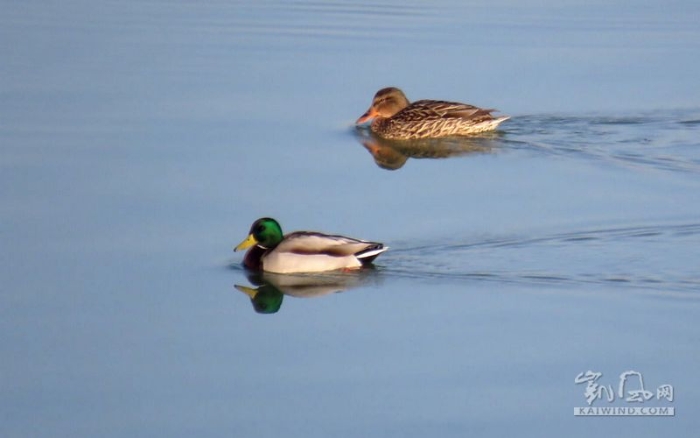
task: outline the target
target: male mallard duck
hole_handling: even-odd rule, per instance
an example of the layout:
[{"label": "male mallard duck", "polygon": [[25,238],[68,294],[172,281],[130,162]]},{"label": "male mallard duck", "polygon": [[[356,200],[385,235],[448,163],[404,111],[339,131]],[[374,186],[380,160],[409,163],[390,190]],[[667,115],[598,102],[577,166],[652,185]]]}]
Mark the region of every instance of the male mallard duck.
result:
[{"label": "male mallard duck", "polygon": [[262,218],[255,221],[251,227],[248,237],[236,247],[234,251],[250,248],[244,259],[244,264],[248,269],[279,273],[290,273],[317,272],[351,268],[358,268],[365,264],[371,263],[377,256],[389,248],[380,243],[367,241],[336,235],[329,235],[317,232],[299,231],[284,235],[278,222],[271,218]]},{"label": "male mallard duck", "polygon": [[494,117],[490,113],[497,110],[479,108],[471,105],[453,102],[432,100],[422,100],[410,103],[402,91],[394,87],[389,87],[380,90],[376,93],[369,109],[355,123],[361,124],[372,120],[370,127],[372,131],[384,138],[406,140],[411,139],[469,135],[494,130],[498,125],[510,117]]}]

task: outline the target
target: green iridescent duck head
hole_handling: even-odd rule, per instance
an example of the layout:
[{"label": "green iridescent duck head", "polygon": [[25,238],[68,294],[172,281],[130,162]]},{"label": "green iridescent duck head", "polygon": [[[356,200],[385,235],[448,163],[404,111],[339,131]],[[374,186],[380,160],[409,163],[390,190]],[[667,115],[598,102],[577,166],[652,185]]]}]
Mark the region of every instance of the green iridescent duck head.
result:
[{"label": "green iridescent duck head", "polygon": [[257,220],[251,226],[248,237],[237,246],[235,247],[234,251],[243,250],[255,245],[268,249],[271,249],[275,247],[283,240],[284,236],[282,232],[281,227],[275,219],[265,217]]}]

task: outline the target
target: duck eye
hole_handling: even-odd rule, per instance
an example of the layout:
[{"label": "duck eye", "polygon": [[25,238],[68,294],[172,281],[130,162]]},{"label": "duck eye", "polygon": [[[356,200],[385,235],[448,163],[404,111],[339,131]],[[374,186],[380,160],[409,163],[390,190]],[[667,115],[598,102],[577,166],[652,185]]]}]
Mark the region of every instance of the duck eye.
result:
[{"label": "duck eye", "polygon": [[262,225],[258,225],[258,227],[256,227],[255,231],[257,234],[261,234],[265,229],[266,228]]}]

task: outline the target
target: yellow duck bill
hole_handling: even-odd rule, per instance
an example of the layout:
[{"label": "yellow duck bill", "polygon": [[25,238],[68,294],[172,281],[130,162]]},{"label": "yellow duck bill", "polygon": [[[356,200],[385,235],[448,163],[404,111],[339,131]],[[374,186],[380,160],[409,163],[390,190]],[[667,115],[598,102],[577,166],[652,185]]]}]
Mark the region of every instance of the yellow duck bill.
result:
[{"label": "yellow duck bill", "polygon": [[249,234],[247,238],[234,248],[234,252],[236,251],[243,250],[249,248],[258,243],[253,234]]}]

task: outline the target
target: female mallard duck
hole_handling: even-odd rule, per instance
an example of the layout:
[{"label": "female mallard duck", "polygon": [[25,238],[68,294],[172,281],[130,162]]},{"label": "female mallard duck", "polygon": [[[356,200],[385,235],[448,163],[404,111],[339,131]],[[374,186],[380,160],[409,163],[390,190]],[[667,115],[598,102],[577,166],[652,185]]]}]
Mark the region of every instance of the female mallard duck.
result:
[{"label": "female mallard duck", "polygon": [[377,256],[389,248],[380,243],[367,241],[336,235],[329,235],[316,232],[300,231],[284,235],[278,222],[271,218],[262,218],[255,221],[251,227],[248,237],[236,247],[234,251],[250,248],[244,259],[244,264],[248,269],[279,273],[289,273],[318,272],[351,268],[358,268],[373,261]]},{"label": "female mallard duck", "polygon": [[469,135],[494,130],[498,125],[510,117],[494,117],[490,113],[497,110],[479,108],[471,105],[453,102],[432,100],[422,100],[410,103],[402,91],[394,87],[389,87],[380,90],[376,93],[369,109],[355,123],[362,124],[372,120],[370,129],[379,136],[389,139],[407,140],[411,139]]}]

